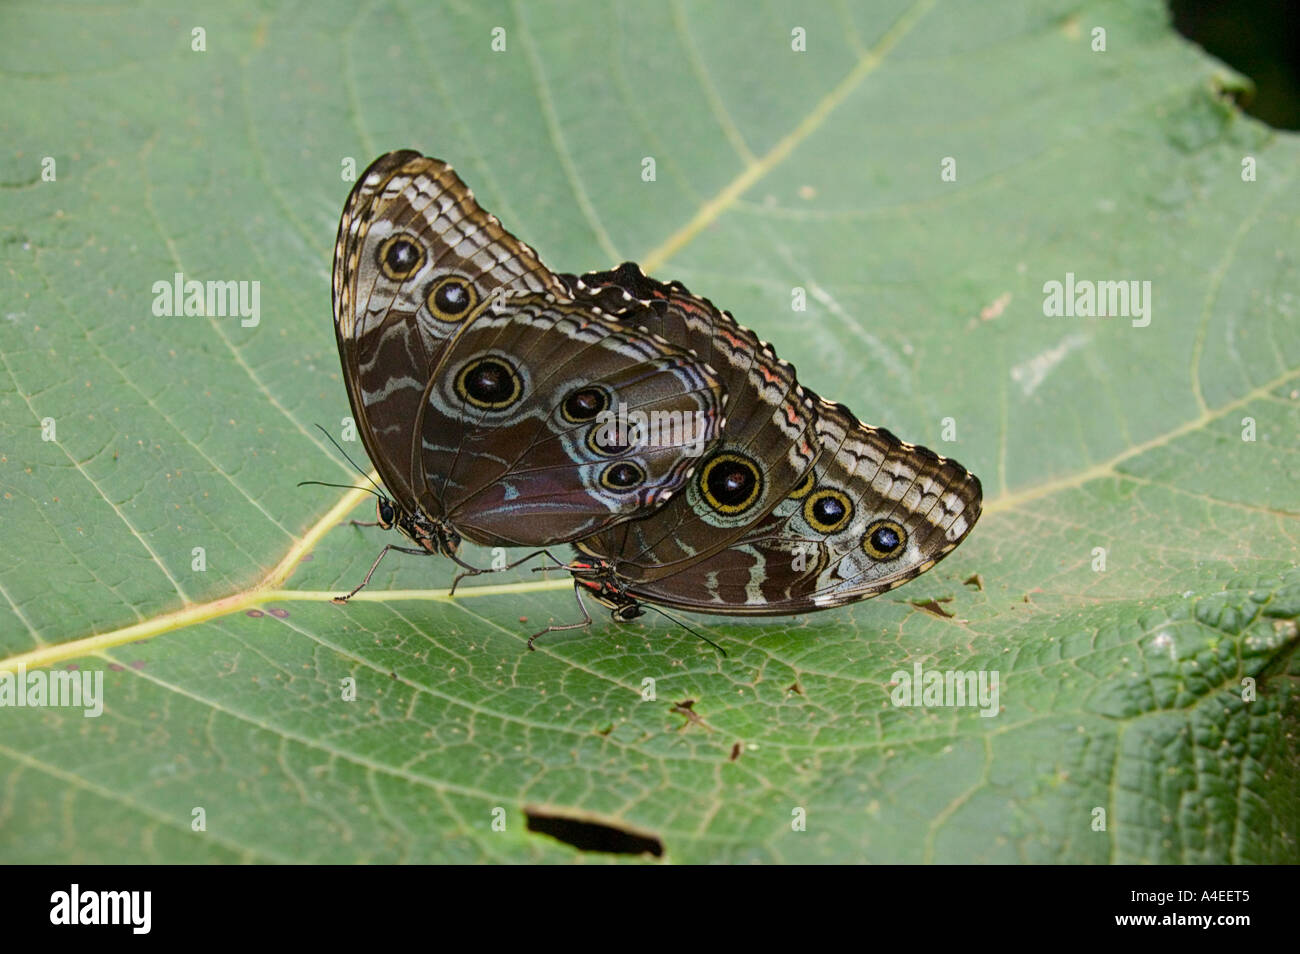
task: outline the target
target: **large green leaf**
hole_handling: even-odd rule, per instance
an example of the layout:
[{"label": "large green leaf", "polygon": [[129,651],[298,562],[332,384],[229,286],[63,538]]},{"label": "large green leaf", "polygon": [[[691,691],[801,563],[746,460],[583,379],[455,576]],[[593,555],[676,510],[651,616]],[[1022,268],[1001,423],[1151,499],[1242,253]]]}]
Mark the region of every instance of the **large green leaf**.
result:
[{"label": "large green leaf", "polygon": [[[0,708],[0,859],[11,861],[573,860],[578,850],[526,827],[526,810],[595,821],[659,838],[669,861],[1300,861],[1297,667],[1300,385],[1297,142],[1241,116],[1225,93],[1244,82],[1172,33],[1160,2],[911,3],[425,4],[398,2],[215,5],[191,15],[160,3],[108,7],[22,3],[0,6],[0,300],[1,666],[106,671],[102,717],[56,708]],[[341,609],[324,596],[356,583],[387,536],[345,523],[370,514],[369,498],[294,483],[355,478],[312,425],[335,431],[348,411],[331,332],[328,272],[345,166],[408,145],[451,160],[490,209],[557,268],[583,271],[633,257],[730,309],[799,367],[801,381],[904,436],[956,456],[984,479],[988,510],[968,541],[937,569],[890,595],[843,610],[778,621],[691,620],[730,652],[726,659],[663,619],[550,637],[528,654],[522,639],[547,621],[578,618],[565,581],[521,572],[445,599],[449,561],[390,556],[364,599]],[[152,285],[179,272],[193,279],[261,282],[261,319],[154,317]],[[913,668],[998,671],[1001,711],[892,706],[891,680]],[[1152,282],[1152,319],[1044,317],[1043,284],[1078,278]]]}]

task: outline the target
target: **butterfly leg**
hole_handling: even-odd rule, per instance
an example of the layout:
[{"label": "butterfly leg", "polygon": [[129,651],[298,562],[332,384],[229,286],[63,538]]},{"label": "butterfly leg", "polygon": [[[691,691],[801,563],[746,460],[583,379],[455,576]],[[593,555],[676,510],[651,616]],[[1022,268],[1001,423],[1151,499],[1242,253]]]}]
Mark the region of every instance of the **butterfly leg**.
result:
[{"label": "butterfly leg", "polygon": [[581,598],[580,584],[575,582],[574,590],[575,598],[584,617],[584,621],[569,624],[557,625],[551,625],[529,637],[527,643],[527,648],[531,651],[535,651],[534,642],[541,636],[551,632],[562,631],[584,628],[592,626],[592,620]]},{"label": "butterfly leg", "polygon": [[[448,594],[449,596],[453,596],[459,583],[464,578],[492,572],[504,572],[515,568],[539,556],[544,556],[553,561],[557,567],[562,568],[566,566],[565,562],[558,559],[548,549],[539,549],[503,567],[497,568],[479,568],[457,561],[465,569],[454,578]],[[541,567],[540,569],[548,569],[551,567]]]},{"label": "butterfly leg", "polygon": [[337,604],[344,604],[357,593],[368,585],[373,574],[385,555],[391,550],[417,555],[427,555],[428,551],[424,549],[409,548],[390,544],[383,548],[365,576],[362,582],[345,595],[333,597],[331,601]]}]

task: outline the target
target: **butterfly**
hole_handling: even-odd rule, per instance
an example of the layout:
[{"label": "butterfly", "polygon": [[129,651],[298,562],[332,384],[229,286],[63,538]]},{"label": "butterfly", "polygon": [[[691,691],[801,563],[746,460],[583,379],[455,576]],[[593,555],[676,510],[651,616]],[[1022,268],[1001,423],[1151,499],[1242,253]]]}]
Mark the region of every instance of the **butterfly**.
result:
[{"label": "butterfly", "polygon": [[[351,407],[363,443],[390,496],[378,495],[377,525],[397,528],[418,547],[384,547],[409,552],[440,553],[477,572],[455,556],[463,538],[488,546],[548,546],[590,535],[664,504],[686,483],[699,454],[718,437],[725,394],[716,373],[688,350],[605,316],[594,301],[578,301],[536,255],[476,203],[472,193],[447,163],[406,149],[380,156],[361,174],[343,209],[335,247],[332,282],[336,336]],[[605,426],[615,411],[629,409],[681,424],[664,430],[655,441],[633,440]]]},{"label": "butterfly", "polygon": [[[647,277],[631,262],[611,271],[561,277],[576,296],[600,303],[609,315],[643,322],[646,307],[661,317],[652,327],[673,342],[698,344],[693,326],[708,324],[718,348],[700,351],[718,368],[727,390],[727,422],[718,443],[696,470],[684,493],[651,515],[616,525],[574,543],[580,555],[568,565],[580,600],[584,591],[611,610],[616,620],[642,616],[644,604],[723,615],[784,615],[827,609],[875,596],[907,582],[935,565],[965,538],[980,515],[982,491],[978,478],[958,463],[859,420],[846,406],[824,400],[796,383],[794,371],[761,342],[749,347],[750,362],[726,360],[727,343],[753,340],[752,333],[677,282],[664,284]],[[732,407],[767,408],[752,392],[766,389],[775,378],[789,399],[777,406],[794,428],[786,432],[758,414],[733,415]],[[584,607],[585,622],[547,628],[540,633],[589,625]]]}]

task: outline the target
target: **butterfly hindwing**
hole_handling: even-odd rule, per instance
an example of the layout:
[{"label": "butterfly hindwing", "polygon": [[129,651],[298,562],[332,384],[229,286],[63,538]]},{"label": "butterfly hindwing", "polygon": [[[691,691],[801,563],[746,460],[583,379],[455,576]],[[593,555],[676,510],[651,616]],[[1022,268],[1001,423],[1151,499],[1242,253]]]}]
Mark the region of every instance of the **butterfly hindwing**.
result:
[{"label": "butterfly hindwing", "polygon": [[824,449],[807,480],[738,542],[705,562],[689,565],[675,574],[628,585],[629,595],[657,604],[691,610],[738,615],[783,615],[830,608],[874,596],[905,583],[935,565],[964,539],[980,515],[982,492],[978,479],[956,462],[904,442],[886,430],[865,425],[841,405],[819,404],[819,433]]},{"label": "butterfly hindwing", "polygon": [[[540,545],[595,533],[617,521],[649,512],[676,492],[720,428],[720,392],[716,375],[684,352],[652,338],[592,321],[586,311],[539,296],[510,299],[482,316],[452,344],[421,414],[422,459],[430,492],[436,492],[453,523],[470,537]],[[635,411],[660,425],[641,442],[626,428],[620,437],[616,420]]]}]

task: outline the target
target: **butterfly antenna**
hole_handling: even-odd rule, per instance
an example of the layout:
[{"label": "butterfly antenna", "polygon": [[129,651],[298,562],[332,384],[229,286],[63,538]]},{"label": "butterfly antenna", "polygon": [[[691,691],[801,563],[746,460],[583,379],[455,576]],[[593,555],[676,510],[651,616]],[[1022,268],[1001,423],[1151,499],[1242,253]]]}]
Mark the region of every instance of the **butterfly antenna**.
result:
[{"label": "butterfly antenna", "polygon": [[724,657],[728,657],[728,652],[715,642],[679,620],[654,606],[647,603],[642,603],[643,608],[650,609],[694,635],[714,648]]},{"label": "butterfly antenna", "polygon": [[382,491],[382,490],[369,475],[369,473],[356,464],[348,454],[326,429],[318,424],[314,424],[318,429],[354,468],[361,475],[374,486],[380,498],[385,500],[389,499]]},{"label": "butterfly antenna", "polygon": [[317,485],[341,489],[356,490],[362,490],[371,493],[381,500],[387,499],[377,492],[367,487],[356,487],[349,485],[311,480],[298,482],[297,487],[309,485]]}]

